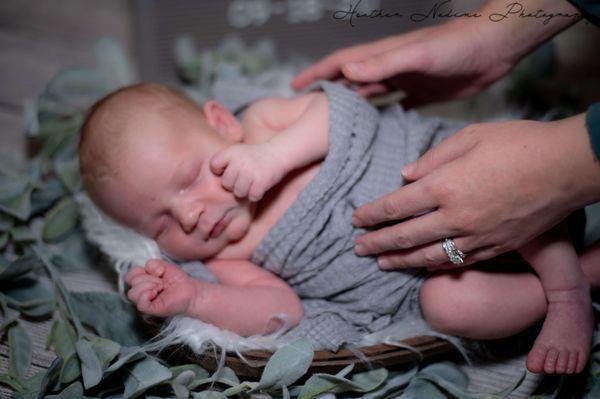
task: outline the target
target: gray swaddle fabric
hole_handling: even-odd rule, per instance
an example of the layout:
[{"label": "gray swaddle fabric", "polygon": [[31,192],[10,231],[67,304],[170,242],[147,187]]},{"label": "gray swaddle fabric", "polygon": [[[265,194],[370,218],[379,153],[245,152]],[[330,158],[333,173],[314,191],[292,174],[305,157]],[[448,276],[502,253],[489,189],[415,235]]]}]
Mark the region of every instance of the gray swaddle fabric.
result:
[{"label": "gray swaddle fabric", "polygon": [[433,145],[458,130],[462,125],[437,119],[425,119],[413,112],[404,112],[399,105],[391,106],[380,113],[356,93],[336,84],[320,82],[329,99],[329,152],[318,174],[263,240],[252,257],[253,262],[273,272],[290,284],[302,300],[305,310],[305,317],[300,325],[290,331],[287,336],[305,336],[311,339],[317,349],[337,350],[344,343],[358,342],[363,335],[383,329],[393,323],[401,328],[421,319],[417,292],[423,280],[422,270],[381,271],[373,257],[359,257],[354,254],[354,239],[365,230],[352,227],[351,218],[356,208],[393,190],[404,183],[399,172],[402,166],[415,160]]}]

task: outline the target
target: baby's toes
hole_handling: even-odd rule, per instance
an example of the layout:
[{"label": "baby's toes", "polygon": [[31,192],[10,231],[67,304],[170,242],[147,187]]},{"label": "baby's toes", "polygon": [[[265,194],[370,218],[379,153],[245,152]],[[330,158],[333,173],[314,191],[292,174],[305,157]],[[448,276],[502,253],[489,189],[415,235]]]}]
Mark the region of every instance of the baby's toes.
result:
[{"label": "baby's toes", "polygon": [[563,374],[566,372],[571,352],[567,349],[560,349],[558,357],[556,363],[556,373]]},{"label": "baby's toes", "polygon": [[528,354],[526,362],[526,366],[528,370],[534,373],[541,373],[544,369],[544,365],[546,357],[548,350],[545,346],[541,345],[535,345]]},{"label": "baby's toes", "polygon": [[577,358],[577,366],[575,371],[576,373],[580,373],[583,371],[587,364],[588,358],[588,352],[582,350],[580,351],[575,351],[575,353],[577,353],[578,360]]},{"label": "baby's toes", "polygon": [[578,358],[578,352],[576,351],[569,351],[569,357],[567,365],[565,372],[567,374],[574,374],[577,368]]},{"label": "baby's toes", "polygon": [[548,374],[552,374],[556,372],[556,363],[559,355],[559,351],[555,348],[554,349],[553,347],[548,350],[544,364],[544,372]]}]

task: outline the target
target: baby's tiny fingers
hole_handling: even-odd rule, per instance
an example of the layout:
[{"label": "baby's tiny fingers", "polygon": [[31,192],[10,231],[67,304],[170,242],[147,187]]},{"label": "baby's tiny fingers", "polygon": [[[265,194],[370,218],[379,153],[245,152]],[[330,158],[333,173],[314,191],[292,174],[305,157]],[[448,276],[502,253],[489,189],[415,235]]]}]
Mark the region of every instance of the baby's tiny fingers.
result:
[{"label": "baby's tiny fingers", "polygon": [[128,291],[127,296],[131,301],[137,303],[142,293],[149,290],[156,290],[158,293],[158,288],[159,288],[155,283],[149,282],[144,282],[133,287]]},{"label": "baby's tiny fingers", "polygon": [[157,277],[161,277],[164,273],[167,266],[168,266],[168,262],[164,261],[161,259],[150,259],[146,264],[146,270],[149,274]]},{"label": "baby's tiny fingers", "polygon": [[263,188],[263,185],[257,182],[254,182],[251,187],[249,191],[248,197],[251,202],[256,202],[262,199],[263,196],[265,191]]},{"label": "baby's tiny fingers", "polygon": [[210,168],[213,173],[217,175],[221,175],[227,166],[230,162],[231,156],[229,151],[225,150],[226,151],[221,151],[214,155],[213,156],[210,161]]},{"label": "baby's tiny fingers", "polygon": [[132,280],[136,277],[140,275],[145,275],[146,273],[144,269],[144,268],[137,266],[131,269],[126,273],[125,278],[125,282],[130,285],[132,285]]},{"label": "baby's tiny fingers", "polygon": [[223,174],[221,178],[221,182],[223,187],[228,190],[230,191],[233,189],[238,178],[239,172],[238,168],[233,166],[234,165],[229,165]]},{"label": "baby's tiny fingers", "polygon": [[250,186],[252,183],[252,179],[246,175],[244,174],[240,174],[237,179],[234,189],[234,195],[239,198],[246,198],[248,194]]},{"label": "baby's tiny fingers", "polygon": [[129,284],[132,286],[135,286],[140,284],[144,282],[151,282],[157,284],[158,286],[162,286],[162,279],[159,277],[153,275],[147,274],[143,274],[145,275],[139,275],[134,277]]}]

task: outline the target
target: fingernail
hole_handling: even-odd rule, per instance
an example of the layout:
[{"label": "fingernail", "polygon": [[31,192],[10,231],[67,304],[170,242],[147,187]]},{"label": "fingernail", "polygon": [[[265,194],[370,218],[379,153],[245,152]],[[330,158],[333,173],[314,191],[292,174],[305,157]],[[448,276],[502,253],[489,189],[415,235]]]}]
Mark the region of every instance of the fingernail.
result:
[{"label": "fingernail", "polygon": [[346,68],[348,72],[358,74],[362,74],[364,71],[365,70],[364,65],[363,63],[355,62],[353,63],[349,63],[345,65]]},{"label": "fingernail", "polygon": [[413,173],[414,173],[416,167],[417,166],[413,163],[406,165],[402,168],[401,173],[404,177],[411,175]]},{"label": "fingernail", "polygon": [[361,227],[362,226],[362,222],[361,221],[358,217],[354,216],[352,218],[352,224],[357,227]]},{"label": "fingernail", "polygon": [[361,256],[365,255],[366,253],[366,249],[363,244],[359,243],[356,243],[355,247],[355,251],[356,255]]},{"label": "fingernail", "polygon": [[378,257],[377,260],[378,265],[382,268],[387,268],[391,266],[391,263],[389,259],[384,257]]}]

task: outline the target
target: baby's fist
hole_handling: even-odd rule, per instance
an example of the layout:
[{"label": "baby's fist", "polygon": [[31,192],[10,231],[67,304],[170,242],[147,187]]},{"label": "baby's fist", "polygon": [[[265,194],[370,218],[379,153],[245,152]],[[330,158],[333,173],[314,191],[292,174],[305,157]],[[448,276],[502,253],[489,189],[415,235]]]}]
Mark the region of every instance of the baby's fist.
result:
[{"label": "baby's fist", "polygon": [[140,312],[154,316],[165,317],[185,313],[196,295],[196,291],[192,279],[175,265],[158,259],[152,259],[147,262],[145,268],[136,267],[126,274],[125,280],[131,287],[127,295],[130,300],[134,303]]},{"label": "baby's fist", "polygon": [[231,191],[239,198],[247,198],[253,202],[261,200],[264,193],[281,181],[287,172],[286,162],[271,143],[266,142],[259,144],[235,144],[219,152],[212,157],[210,163],[212,172],[222,176],[222,184],[224,188]]}]

